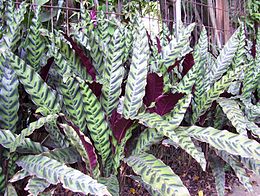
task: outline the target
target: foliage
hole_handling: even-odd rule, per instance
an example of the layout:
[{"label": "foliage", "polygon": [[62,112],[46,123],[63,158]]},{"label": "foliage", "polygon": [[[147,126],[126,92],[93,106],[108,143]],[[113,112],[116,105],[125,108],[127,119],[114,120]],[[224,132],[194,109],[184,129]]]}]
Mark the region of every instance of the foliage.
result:
[{"label": "foliage", "polygon": [[[164,30],[162,34],[155,37],[147,32],[139,15],[128,20],[89,11],[81,3],[80,20],[76,23],[71,23],[70,35],[58,28],[51,27],[40,19],[42,10],[40,6],[33,7],[33,16],[24,23],[25,14],[29,9],[24,2],[16,9],[12,1],[6,1],[3,8],[5,13],[1,29],[0,52],[0,142],[1,146],[0,185],[1,193],[16,195],[16,184],[24,182],[23,189],[34,195],[58,189],[61,185],[70,191],[96,195],[119,195],[121,178],[124,174],[123,168],[127,165],[132,168],[135,174],[130,177],[138,181],[153,195],[190,195],[188,190],[173,170],[156,157],[150,146],[156,144],[160,146],[163,139],[181,148],[201,165],[202,170],[207,170],[206,166],[208,162],[214,175],[218,194],[223,195],[225,164],[230,165],[241,182],[248,190],[252,189],[245,167],[259,175],[260,148],[259,139],[260,133],[259,122],[260,32],[256,36],[256,54],[251,54],[250,41],[246,39],[243,23],[236,31],[215,59],[209,50],[207,32],[204,26],[197,44],[192,48],[189,40],[195,24],[186,26],[181,25],[176,37],[168,35],[168,31]],[[205,150],[203,143],[206,143],[209,149]],[[233,90],[238,85],[241,90]],[[60,10],[58,17],[62,17]]]}]

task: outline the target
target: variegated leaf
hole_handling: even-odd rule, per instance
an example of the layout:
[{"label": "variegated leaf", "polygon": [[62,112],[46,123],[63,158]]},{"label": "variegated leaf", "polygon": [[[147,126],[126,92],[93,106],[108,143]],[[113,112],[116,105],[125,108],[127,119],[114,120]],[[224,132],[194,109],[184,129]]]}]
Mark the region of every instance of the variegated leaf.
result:
[{"label": "variegated leaf", "polygon": [[230,155],[228,154],[224,151],[217,151],[217,153],[223,160],[229,164],[234,171],[239,180],[245,187],[248,191],[252,192],[253,190],[253,188],[249,178],[245,169],[244,169],[242,164],[237,160]]},{"label": "variegated leaf", "polygon": [[0,129],[7,129],[15,133],[18,119],[19,99],[18,89],[18,85],[19,83],[16,75],[13,69],[8,65],[8,61],[5,61],[0,55],[0,69],[3,73],[0,77],[0,125]]},{"label": "variegated leaf", "polygon": [[8,184],[5,190],[4,196],[18,196],[17,192],[16,192],[15,188],[12,184]]},{"label": "variegated leaf", "polygon": [[23,189],[27,191],[28,191],[30,195],[35,196],[36,196],[50,186],[50,183],[47,181],[43,179],[36,177],[31,177],[33,178],[29,179],[27,184],[25,188]]},{"label": "variegated leaf", "polygon": [[13,142],[12,147],[10,149],[11,152],[14,152],[19,145],[24,142],[25,138],[25,137],[30,135],[37,129],[41,128],[45,124],[49,122],[53,121],[59,116],[57,115],[48,115],[47,117],[43,117],[34,122],[30,123],[28,127],[28,128],[23,129],[19,135],[17,136]]},{"label": "variegated leaf", "polygon": [[94,145],[98,152],[101,156],[102,158],[102,162],[105,163],[107,159],[111,154],[111,149],[110,145],[109,136],[111,133],[111,131],[106,120],[105,119],[105,114],[98,99],[97,98],[93,93],[89,87],[85,82],[78,78],[80,85],[81,93],[83,97],[84,108],[86,115],[87,126],[90,132],[90,135],[93,141],[94,141]]},{"label": "variegated leaf", "polygon": [[130,166],[131,166],[136,174],[140,175],[143,181],[148,184],[152,187],[152,189],[159,191],[162,195],[190,195],[188,190],[187,189],[183,184],[179,177],[172,171],[170,167],[165,165],[161,160],[155,158],[153,155],[145,153],[141,153],[143,154],[133,155],[128,158],[124,160]]},{"label": "variegated leaf", "polygon": [[254,140],[248,139],[247,137],[240,135],[224,130],[218,130],[211,127],[206,127],[193,126],[189,127],[180,127],[180,130],[186,131],[189,136],[200,141],[209,143],[212,146],[218,149],[219,150],[224,150],[231,154],[235,155],[239,155],[243,157],[257,159],[255,160],[260,160],[260,144],[258,143]]},{"label": "variegated leaf", "polygon": [[137,116],[138,111],[142,105],[145,92],[146,81],[148,69],[149,50],[148,41],[145,29],[142,24],[141,21],[136,21],[139,23],[137,32],[136,33],[134,39],[133,47],[132,62],[130,67],[130,71],[128,75],[126,87],[125,94],[123,109],[123,115],[127,120],[128,118],[132,119]]},{"label": "variegated leaf", "polygon": [[12,68],[13,68],[16,73],[18,77],[18,78],[23,85],[27,93],[31,95],[32,101],[38,106],[43,108],[50,113],[55,113],[60,111],[59,98],[56,93],[55,91],[51,90],[48,86],[34,70],[33,68],[28,65],[21,59],[19,57],[8,51],[5,52],[8,54],[8,59]]},{"label": "variegated leaf", "polygon": [[37,176],[39,178],[47,180],[49,183],[54,184],[62,183],[63,187],[75,192],[79,192],[85,194],[104,195],[112,195],[108,191],[106,187],[90,177],[84,174],[77,170],[67,166],[53,159],[51,159],[45,156],[38,155],[36,156],[29,155],[20,158],[17,162],[17,165],[21,167],[28,172],[33,175]]},{"label": "variegated leaf", "polygon": [[158,132],[156,129],[148,128],[142,132],[138,138],[136,145],[133,151],[132,152],[133,156],[135,154],[139,154],[143,152],[148,151],[150,147],[154,144],[158,143],[159,142],[163,139],[163,134]]},{"label": "variegated leaf", "polygon": [[108,53],[104,59],[105,63],[104,65],[105,67],[103,76],[104,80],[102,88],[101,104],[105,111],[108,117],[109,116],[110,116],[113,110],[117,107],[119,99],[119,97],[121,93],[121,85],[123,80],[124,74],[124,68],[122,65],[122,56],[124,51],[122,39],[123,37],[121,32],[118,28],[114,33],[113,37],[111,41],[112,43],[109,44],[107,53]]},{"label": "variegated leaf", "polygon": [[224,164],[220,161],[218,157],[211,157],[210,161],[210,165],[213,175],[215,179],[216,191],[217,189],[218,196],[224,196],[225,190],[225,177]]},{"label": "variegated leaf", "polygon": [[256,160],[248,158],[241,157],[240,160],[241,163],[248,169],[252,171],[256,174],[260,176],[260,160]]},{"label": "variegated leaf", "polygon": [[223,49],[221,51],[215,63],[212,67],[209,73],[210,75],[209,77],[210,81],[210,85],[212,85],[218,80],[222,77],[222,76],[227,70],[232,61],[237,50],[239,45],[239,36],[242,30],[243,30],[240,26],[240,28],[238,28],[225,45]]},{"label": "variegated leaf", "polygon": [[105,185],[110,193],[111,193],[112,196],[119,196],[119,183],[117,177],[114,175],[112,175],[108,178],[104,178],[102,177],[98,179],[98,182]]}]

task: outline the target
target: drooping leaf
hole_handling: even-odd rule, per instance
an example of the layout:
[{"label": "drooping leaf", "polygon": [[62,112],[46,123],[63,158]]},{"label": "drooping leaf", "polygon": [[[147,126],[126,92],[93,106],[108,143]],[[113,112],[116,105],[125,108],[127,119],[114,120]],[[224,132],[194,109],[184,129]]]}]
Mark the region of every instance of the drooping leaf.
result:
[{"label": "drooping leaf", "polygon": [[53,121],[59,116],[57,115],[48,115],[47,117],[43,117],[34,122],[30,123],[28,127],[28,128],[23,129],[20,134],[16,137],[12,144],[12,147],[10,149],[11,152],[14,152],[19,145],[24,142],[25,138],[25,137],[30,135],[37,129],[41,128],[45,124],[49,122]]},{"label": "drooping leaf", "polygon": [[149,150],[149,149],[152,145],[157,143],[161,141],[163,138],[164,137],[162,133],[159,132],[155,129],[148,128],[142,132],[138,138],[136,145],[133,151],[132,150],[132,154],[141,154],[141,153]]},{"label": "drooping leaf", "polygon": [[165,165],[161,160],[157,159],[152,155],[151,154],[143,153],[144,154],[133,155],[126,159],[125,160],[126,163],[133,168],[134,172],[139,175],[140,175],[143,181],[151,186],[151,188],[158,191],[163,195],[190,195],[188,190],[187,189],[183,184],[179,177],[172,171],[170,167]]},{"label": "drooping leaf", "polygon": [[5,184],[5,179],[6,179],[4,174],[3,171],[2,167],[0,165],[0,193],[4,192]]},{"label": "drooping leaf", "polygon": [[73,164],[82,161],[82,157],[80,155],[77,150],[71,147],[66,147],[68,148],[55,148],[54,150],[48,151],[41,153],[41,155],[46,156],[52,159],[54,159],[62,163],[69,164]]},{"label": "drooping leaf", "polygon": [[224,151],[217,151],[217,153],[223,160],[229,164],[234,171],[240,182],[243,184],[246,189],[252,192],[253,190],[253,188],[246,171],[243,167],[243,165],[237,160],[228,154]]},{"label": "drooping leaf", "polygon": [[155,73],[149,73],[147,77],[147,84],[145,90],[145,95],[143,100],[145,105],[148,107],[152,102],[155,102],[156,98],[163,94],[163,78],[159,76]]},{"label": "drooping leaf", "polygon": [[24,190],[28,191],[30,194],[36,196],[50,186],[50,183],[47,181],[43,179],[36,177],[31,177],[33,178],[29,179],[27,184]]},{"label": "drooping leaf", "polygon": [[50,183],[55,184],[62,183],[63,187],[75,192],[78,192],[86,194],[90,193],[96,195],[112,195],[108,191],[106,187],[90,177],[84,174],[77,170],[67,166],[53,159],[47,158],[49,157],[39,155],[37,156],[28,155],[20,158],[17,162],[17,165],[21,167],[25,170],[39,178],[44,179]]},{"label": "drooping leaf", "polygon": [[142,105],[143,101],[142,102],[144,95],[145,97],[145,90],[148,67],[147,62],[148,64],[149,54],[149,49],[148,42],[145,29],[141,23],[141,21],[137,21],[139,23],[137,32],[135,35],[133,47],[132,64],[131,62],[130,71],[127,80],[123,110],[123,115],[127,120],[128,118],[132,119],[137,115],[138,111]]},{"label": "drooping leaf", "polygon": [[212,146],[218,149],[219,150],[224,150],[229,153],[235,155],[239,155],[243,157],[250,158],[252,158],[258,160],[260,159],[260,144],[258,143],[254,140],[249,139],[246,137],[241,135],[235,134],[225,130],[218,130],[211,127],[206,127],[208,128],[196,126],[191,126],[189,127],[180,127],[181,131],[186,131],[189,136],[200,141],[209,143]]},{"label": "drooping leaf", "polygon": [[110,193],[111,193],[111,195],[115,196],[119,196],[119,183],[117,177],[114,175],[112,175],[108,178],[104,178],[102,177],[98,179],[98,182],[105,185]]},{"label": "drooping leaf", "polygon": [[218,196],[224,196],[225,190],[225,176],[224,165],[218,157],[215,157],[211,156],[210,161],[210,165],[213,175],[215,179],[216,191],[217,189]]},{"label": "drooping leaf", "polygon": [[144,182],[140,176],[138,176],[130,175],[129,177],[134,180],[141,184],[143,188],[145,188],[150,194],[150,195],[155,196],[159,196],[163,195],[158,191],[153,189],[152,188],[149,184]]}]

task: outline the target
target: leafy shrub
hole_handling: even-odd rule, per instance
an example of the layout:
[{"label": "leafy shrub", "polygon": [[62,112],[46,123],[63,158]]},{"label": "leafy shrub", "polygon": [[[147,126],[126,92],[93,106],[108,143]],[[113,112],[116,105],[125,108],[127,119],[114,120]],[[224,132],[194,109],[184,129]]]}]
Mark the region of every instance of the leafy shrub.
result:
[{"label": "leafy shrub", "polygon": [[[6,1],[1,45],[0,68],[0,130],[1,158],[2,164],[0,168],[1,191],[9,195],[17,194],[14,186],[17,181],[24,179],[27,183],[25,190],[34,195],[44,192],[52,192],[60,182],[63,187],[74,192],[97,195],[119,195],[120,166],[123,161],[132,168],[136,175],[131,177],[139,181],[153,195],[189,195],[189,191],[172,169],[154,156],[150,150],[151,146],[166,139],[169,144],[173,143],[184,150],[200,164],[204,171],[208,163],[215,176],[218,195],[224,195],[224,165],[220,160],[231,166],[240,181],[248,190],[252,189],[245,167],[259,175],[260,146],[259,141],[260,130],[258,126],[259,122],[260,34],[257,34],[256,55],[252,55],[250,41],[245,38],[243,23],[237,30],[215,58],[209,51],[207,33],[203,26],[198,43],[192,48],[189,40],[195,24],[180,27],[178,35],[171,35],[164,29],[161,35],[154,38],[146,32],[141,19],[137,17],[125,24],[111,15],[107,20],[103,13],[98,13],[98,22],[92,21],[87,11],[81,6],[81,19],[79,23],[71,25],[72,32],[69,37],[56,29],[51,31],[40,22],[40,7],[36,8],[28,29],[24,22],[24,16],[28,8],[25,2],[16,10],[12,1]],[[208,151],[201,148],[201,143],[208,143]],[[131,144],[132,148],[126,146],[127,142]]]}]

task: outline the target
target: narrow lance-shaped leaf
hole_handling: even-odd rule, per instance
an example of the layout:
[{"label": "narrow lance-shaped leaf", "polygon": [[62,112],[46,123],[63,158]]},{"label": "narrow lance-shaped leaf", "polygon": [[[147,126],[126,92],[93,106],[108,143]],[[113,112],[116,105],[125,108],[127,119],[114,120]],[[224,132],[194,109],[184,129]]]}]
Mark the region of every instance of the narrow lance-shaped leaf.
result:
[{"label": "narrow lance-shaped leaf", "polygon": [[36,9],[34,16],[31,23],[29,32],[27,36],[26,50],[27,54],[27,60],[29,64],[30,65],[34,68],[36,72],[38,72],[41,66],[42,57],[43,57],[45,50],[45,43],[43,38],[40,33],[41,24],[40,13],[40,7],[39,5]]},{"label": "narrow lance-shaped leaf", "polygon": [[258,160],[256,160],[248,158],[241,157],[240,160],[241,163],[248,169],[254,172],[255,174],[260,175],[260,161]]},{"label": "narrow lance-shaped leaf", "polygon": [[214,84],[215,82],[221,78],[223,74],[227,71],[228,67],[231,63],[238,48],[239,42],[240,40],[238,39],[241,31],[242,31],[242,29],[241,27],[236,30],[236,31],[231,37],[225,45],[223,49],[221,51],[215,63],[212,67],[209,74],[210,74],[210,85]]},{"label": "narrow lance-shaped leaf", "polygon": [[18,119],[18,114],[17,114],[19,107],[19,102],[18,85],[19,83],[16,75],[13,69],[8,65],[8,61],[3,62],[5,61],[4,60],[1,56],[0,59],[0,70],[4,73],[0,77],[0,128],[3,129],[7,129],[15,133]]},{"label": "narrow lance-shaped leaf", "polygon": [[200,164],[201,167],[205,172],[206,168],[206,160],[203,152],[198,149],[197,149],[192,140],[187,134],[186,132],[182,131],[175,131],[177,136],[178,140],[177,144],[190,155]]},{"label": "narrow lance-shaped leaf", "polygon": [[46,156],[52,159],[54,159],[62,163],[69,164],[73,164],[82,161],[82,157],[80,155],[77,151],[77,150],[72,147],[68,147],[64,148],[55,148],[54,150],[48,151],[41,153],[41,155]]},{"label": "narrow lance-shaped leaf", "polygon": [[210,165],[213,175],[215,179],[216,191],[217,189],[218,196],[224,196],[225,190],[225,176],[224,165],[218,157],[211,157],[210,160]]},{"label": "narrow lance-shaped leaf", "polygon": [[96,96],[93,93],[87,84],[83,81],[78,78],[77,79],[79,80],[80,84],[81,93],[83,97],[84,108],[86,115],[87,126],[90,132],[90,135],[94,142],[94,145],[101,156],[102,158],[102,162],[105,163],[105,162],[110,155],[111,153],[111,149],[110,145],[109,136],[111,134],[111,130],[109,129],[107,121],[105,119],[105,115],[103,111],[100,103]]},{"label": "narrow lance-shaped leaf", "polygon": [[110,193],[111,193],[111,195],[115,196],[119,196],[119,183],[117,177],[114,175],[112,175],[108,178],[102,178],[102,177],[98,179],[98,182],[105,185]]},{"label": "narrow lance-shaped leaf", "polygon": [[195,123],[200,116],[206,112],[206,111],[211,105],[213,101],[217,100],[220,95],[229,87],[233,80],[235,80],[238,73],[240,73],[241,69],[241,67],[238,67],[235,71],[231,70],[218,81],[207,91],[200,97],[200,100],[194,109],[194,111],[192,115],[192,123]]},{"label": "narrow lance-shaped leaf", "polygon": [[151,154],[143,153],[144,154],[134,155],[130,156],[129,158],[125,159],[125,162],[130,166],[131,166],[136,174],[140,175],[143,181],[148,184],[151,185],[151,188],[158,191],[163,195],[180,195],[184,196],[186,195],[190,195],[188,190],[187,189],[183,184],[180,178],[172,171],[170,167],[165,165],[161,160],[157,159],[152,155]]},{"label": "narrow lance-shaped leaf", "polygon": [[18,196],[17,192],[16,192],[15,188],[12,184],[8,184],[5,190],[4,196]]},{"label": "narrow lance-shaped leaf", "polygon": [[146,82],[148,67],[147,65],[149,57],[149,50],[148,41],[145,29],[141,23],[141,21],[138,21],[139,25],[138,24],[138,29],[134,39],[133,48],[132,62],[130,67],[130,71],[127,80],[125,95],[123,109],[123,117],[132,119],[137,115],[138,111],[142,105],[142,101],[145,94],[145,90]]},{"label": "narrow lance-shaped leaf", "polygon": [[244,169],[242,164],[237,160],[228,154],[224,151],[217,151],[217,154],[226,162],[231,166],[239,180],[245,187],[247,190],[252,191],[253,191],[253,188],[249,178],[245,169]]},{"label": "narrow lance-shaped leaf", "polygon": [[161,134],[168,137],[173,140],[175,140],[177,137],[175,131],[173,130],[179,126],[179,124],[169,122],[166,120],[165,120],[160,116],[154,113],[145,113],[137,116],[136,119],[138,119],[140,124],[142,124],[149,128],[154,128]]},{"label": "narrow lance-shaped leaf", "polygon": [[243,157],[250,158],[252,158],[258,160],[260,159],[260,144],[258,143],[254,140],[249,139],[246,137],[241,135],[235,134],[225,130],[218,130],[211,127],[203,128],[205,127],[194,126],[190,126],[192,127],[180,127],[179,129],[187,132],[188,135],[197,140],[208,143],[219,150],[224,150],[229,153],[235,155],[239,155]]},{"label": "narrow lance-shaped leaf", "polygon": [[104,78],[104,82],[102,88],[101,104],[105,111],[108,117],[109,116],[110,116],[113,110],[117,107],[119,99],[119,97],[121,93],[121,85],[123,80],[124,74],[124,68],[122,65],[122,57],[124,50],[122,41],[123,37],[119,28],[114,33],[112,40],[108,47],[108,53],[105,59],[104,58],[105,63],[104,65],[105,67],[103,76]]},{"label": "narrow lance-shaped leaf", "polygon": [[61,82],[61,83],[59,88],[62,94],[63,98],[63,102],[65,106],[65,109],[68,114],[69,119],[81,130],[79,131],[85,132],[86,128],[86,113],[84,109],[83,97],[81,94],[79,84],[75,78],[71,77],[69,77],[66,81]]},{"label": "narrow lance-shaped leaf", "polygon": [[202,29],[202,31],[198,43],[195,47],[193,55],[195,63],[185,76],[182,79],[178,85],[177,88],[178,91],[184,93],[190,93],[195,82],[196,80],[196,90],[198,90],[200,89],[203,82],[203,76],[205,69],[204,70],[204,65],[206,61],[206,57],[208,44],[207,39],[207,32],[204,26]]},{"label": "narrow lance-shaped leaf", "polygon": [[99,170],[98,166],[97,157],[95,153],[94,147],[93,147],[91,142],[83,133],[78,130],[78,128],[74,126],[74,127],[65,124],[61,124],[59,125],[63,128],[66,135],[69,141],[74,148],[77,149],[77,150],[82,157],[84,161],[87,165],[89,168],[91,175],[95,176],[96,178],[99,174]]},{"label": "narrow lance-shaped leaf", "polygon": [[49,158],[45,156],[35,156],[29,155],[21,158],[17,161],[17,165],[21,167],[25,170],[39,178],[47,180],[50,183],[55,185],[62,182],[63,187],[75,192],[79,192],[85,194],[89,193],[95,195],[112,195],[108,191],[106,187],[90,177],[84,174],[77,170],[67,166],[55,160]]},{"label": "narrow lance-shaped leaf", "polygon": [[38,106],[44,108],[49,112],[47,113],[55,113],[60,111],[59,98],[55,91],[51,90],[48,86],[34,70],[21,59],[19,57],[8,51],[5,52],[8,54],[8,59],[10,62],[11,67],[13,68],[16,73],[18,77],[18,78],[23,85],[27,93],[31,95],[32,101]]}]

